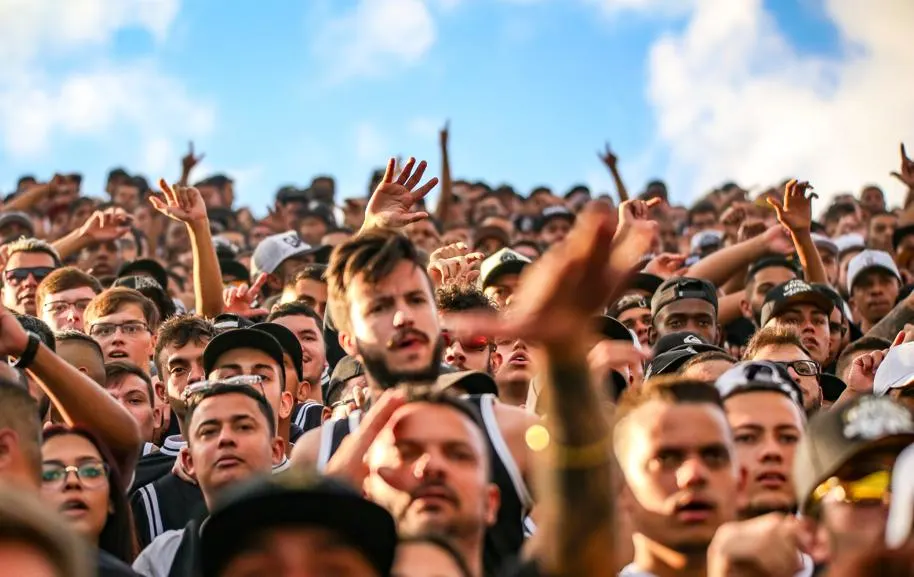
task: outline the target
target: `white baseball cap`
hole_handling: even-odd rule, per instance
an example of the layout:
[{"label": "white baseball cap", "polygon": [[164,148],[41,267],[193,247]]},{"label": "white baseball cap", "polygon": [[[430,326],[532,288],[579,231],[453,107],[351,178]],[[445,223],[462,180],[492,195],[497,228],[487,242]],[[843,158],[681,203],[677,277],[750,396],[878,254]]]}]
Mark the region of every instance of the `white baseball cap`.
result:
[{"label": "white baseball cap", "polygon": [[865,249],[866,245],[864,237],[858,233],[847,233],[849,234],[842,235],[835,238],[833,240],[838,249],[839,254],[848,250],[860,248],[861,249]]},{"label": "white baseball cap", "polygon": [[705,249],[719,245],[723,239],[723,233],[720,231],[712,229],[708,229],[696,233],[692,238],[690,244],[690,252],[694,254],[698,253]]},{"label": "white baseball cap", "polygon": [[314,253],[318,250],[312,247],[301,239],[296,231],[290,230],[283,233],[275,234],[264,238],[257,246],[252,256],[251,264],[252,272],[252,278],[263,272],[273,274],[285,260],[290,258]]},{"label": "white baseball cap", "polygon": [[811,236],[816,247],[827,251],[836,255],[840,253],[840,251],[837,243],[829,237],[818,233],[812,233]]},{"label": "white baseball cap", "polygon": [[865,250],[860,253],[851,259],[848,265],[847,280],[848,284],[847,287],[848,293],[852,293],[852,288],[855,281],[862,273],[874,268],[880,268],[892,273],[900,282],[901,278],[900,273],[891,255],[885,251],[873,250]]},{"label": "white baseball cap", "polygon": [[892,389],[904,388],[914,382],[914,342],[907,342],[889,349],[884,359],[876,371],[873,386],[873,394],[877,396],[886,395]]}]

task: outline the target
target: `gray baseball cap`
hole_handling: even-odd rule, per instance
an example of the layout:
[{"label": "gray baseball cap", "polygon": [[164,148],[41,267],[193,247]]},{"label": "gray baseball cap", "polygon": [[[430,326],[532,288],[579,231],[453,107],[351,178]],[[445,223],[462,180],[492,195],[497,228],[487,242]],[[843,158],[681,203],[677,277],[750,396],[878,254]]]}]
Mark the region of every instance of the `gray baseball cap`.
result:
[{"label": "gray baseball cap", "polygon": [[315,253],[318,249],[304,242],[294,230],[284,232],[266,237],[259,243],[253,254],[251,264],[253,278],[263,272],[273,274],[286,259]]}]

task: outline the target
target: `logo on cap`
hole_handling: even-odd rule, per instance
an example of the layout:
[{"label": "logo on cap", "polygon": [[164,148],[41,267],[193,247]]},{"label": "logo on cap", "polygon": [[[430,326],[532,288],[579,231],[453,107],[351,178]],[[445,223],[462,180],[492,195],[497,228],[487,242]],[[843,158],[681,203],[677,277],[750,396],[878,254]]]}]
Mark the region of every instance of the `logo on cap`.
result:
[{"label": "logo on cap", "polygon": [[795,295],[813,290],[811,286],[805,282],[799,279],[792,279],[786,283],[783,289],[783,297],[791,297]]},{"label": "logo on cap", "polygon": [[512,252],[506,252],[501,255],[500,260],[502,263],[521,260]]},{"label": "logo on cap", "polygon": [[303,243],[296,233],[292,233],[287,235],[282,238],[283,242],[284,242],[294,248],[298,247]]},{"label": "logo on cap", "polygon": [[704,344],[702,340],[697,337],[693,335],[688,335],[683,339],[683,343],[694,344]]},{"label": "logo on cap", "polygon": [[891,435],[914,432],[914,419],[908,410],[885,398],[863,398],[856,406],[848,410],[844,416],[844,422],[843,435],[849,439],[855,439],[872,440]]}]

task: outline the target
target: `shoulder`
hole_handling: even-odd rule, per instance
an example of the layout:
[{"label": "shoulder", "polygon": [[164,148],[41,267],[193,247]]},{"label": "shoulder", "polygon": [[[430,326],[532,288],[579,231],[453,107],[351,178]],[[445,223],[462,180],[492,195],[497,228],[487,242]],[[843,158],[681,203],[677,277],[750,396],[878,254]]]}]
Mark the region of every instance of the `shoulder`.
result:
[{"label": "shoulder", "polygon": [[97,567],[99,577],[137,577],[137,573],[134,572],[130,566],[106,551],[99,548],[97,558]]},{"label": "shoulder", "polygon": [[176,530],[168,530],[157,537],[141,552],[132,565],[134,571],[146,577],[167,576],[181,543],[184,532],[184,528]]},{"label": "shoulder", "polygon": [[499,428],[506,437],[518,435],[522,437],[526,434],[526,431],[530,426],[542,422],[539,416],[522,408],[498,402],[493,403],[494,412]]},{"label": "shoulder", "polygon": [[290,456],[291,461],[293,466],[300,467],[307,467],[314,468],[317,464],[318,456],[320,448],[322,427],[317,428],[306,431],[298,440],[295,444]]}]

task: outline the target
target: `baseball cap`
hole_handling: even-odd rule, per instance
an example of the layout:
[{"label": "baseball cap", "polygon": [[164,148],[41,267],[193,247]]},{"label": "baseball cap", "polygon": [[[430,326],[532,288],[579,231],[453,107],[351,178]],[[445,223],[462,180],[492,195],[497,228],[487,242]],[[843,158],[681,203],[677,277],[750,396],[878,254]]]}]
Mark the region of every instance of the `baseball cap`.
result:
[{"label": "baseball cap", "polygon": [[695,234],[692,238],[690,244],[690,252],[694,254],[701,254],[711,249],[719,248],[723,238],[723,233],[717,230],[709,229]]},{"label": "baseball cap", "polygon": [[282,206],[290,202],[308,202],[310,199],[307,189],[300,189],[291,185],[281,187],[277,192],[276,199]]},{"label": "baseball cap", "polygon": [[134,275],[117,278],[112,286],[132,288],[151,300],[157,307],[161,320],[168,319],[176,313],[176,307],[174,301],[170,298],[162,287],[154,278],[147,276]]},{"label": "baseball cap", "polygon": [[492,394],[497,396],[498,392],[497,386],[491,376],[486,373],[471,370],[467,371],[445,372],[440,374],[434,387],[439,390],[445,390],[453,388],[457,388],[469,395],[475,395]]},{"label": "baseball cap", "polygon": [[279,343],[283,349],[291,358],[299,383],[303,380],[302,366],[303,360],[303,356],[301,344],[293,333],[286,327],[277,323],[267,322],[255,324],[249,328],[262,331],[274,337]]},{"label": "baseball cap", "polygon": [[253,326],[253,322],[239,315],[231,313],[222,313],[213,318],[214,327],[218,333],[228,330],[240,328],[247,328]]},{"label": "baseball cap", "polygon": [[535,218],[531,216],[522,215],[514,218],[514,226],[517,231],[521,233],[528,233],[535,232],[537,223]]},{"label": "baseball cap", "polygon": [[811,236],[817,249],[828,251],[836,256],[840,253],[838,246],[831,238],[819,233],[812,233]]},{"label": "baseball cap", "polygon": [[805,434],[799,442],[794,461],[794,484],[801,512],[808,510],[813,493],[818,486],[832,476],[846,463],[859,454],[874,448],[897,445],[899,450],[914,441],[914,417],[906,407],[887,397],[861,396],[844,405],[816,413],[809,421]]},{"label": "baseball cap", "polygon": [[716,289],[708,280],[686,277],[671,277],[662,283],[653,296],[651,302],[651,310],[652,316],[656,316],[662,308],[677,300],[684,299],[699,299],[711,303],[717,312],[718,302]]},{"label": "baseball cap", "polygon": [[313,254],[316,250],[302,240],[296,232],[292,230],[268,236],[259,243],[252,256],[251,265],[253,276],[257,276],[261,271],[272,275],[284,261],[290,258]]},{"label": "baseball cap", "polygon": [[635,308],[650,309],[650,304],[646,298],[639,294],[627,294],[618,299],[608,310],[608,315],[612,317],[616,318],[624,312]]},{"label": "baseball cap", "polygon": [[17,211],[12,211],[1,214],[0,216],[0,230],[6,227],[14,224],[18,224],[27,230],[29,236],[34,235],[34,227],[29,216],[25,212]]},{"label": "baseball cap", "polygon": [[488,225],[486,226],[482,226],[476,229],[473,235],[474,243],[474,247],[479,246],[484,239],[493,238],[499,240],[504,247],[510,244],[510,238],[503,228],[492,225]]},{"label": "baseball cap", "polygon": [[354,378],[365,374],[364,366],[354,357],[347,355],[338,361],[330,377],[327,392],[328,397],[332,396],[332,391],[337,388],[344,386],[346,382]]},{"label": "baseball cap", "polygon": [[854,283],[861,274],[872,269],[879,268],[887,271],[900,280],[901,280],[901,275],[891,255],[885,251],[875,250],[864,250],[852,258],[848,264],[847,277],[848,284],[847,289],[850,294],[852,290]]},{"label": "baseball cap", "polygon": [[210,515],[202,524],[200,530],[200,555],[203,577],[218,577],[229,562],[263,531],[276,528],[309,527],[328,530],[334,534],[336,543],[342,542],[359,551],[379,575],[388,575],[392,567],[397,543],[395,523],[390,513],[382,507],[362,497],[358,491],[341,481],[306,471],[292,469],[278,474],[258,477],[227,489],[216,502]]},{"label": "baseball cap", "polygon": [[151,259],[139,259],[123,264],[117,274],[118,278],[130,276],[146,276],[151,277],[156,281],[160,288],[164,288],[168,286],[168,275],[166,270],[158,261]]},{"label": "baseball cap", "polygon": [[541,231],[549,221],[558,218],[565,219],[572,223],[575,221],[575,214],[563,205],[553,205],[551,206],[546,206],[541,213],[537,223],[537,232]]},{"label": "baseball cap", "polygon": [[496,252],[485,259],[480,266],[480,282],[482,288],[492,285],[499,276],[506,274],[519,274],[525,266],[531,263],[532,261],[518,252],[506,247]]},{"label": "baseball cap", "polygon": [[834,238],[833,241],[838,249],[839,256],[848,251],[860,249],[865,249],[866,245],[865,240],[859,233],[850,233]]},{"label": "baseball cap", "polygon": [[604,338],[610,340],[629,341],[627,342],[637,343],[637,339],[633,333],[621,322],[612,316],[602,315],[595,319],[598,333]]},{"label": "baseball cap", "polygon": [[219,264],[222,276],[230,276],[248,283],[250,282],[250,275],[248,269],[239,261],[232,259],[220,259]]},{"label": "baseball cap", "polygon": [[886,395],[892,389],[898,389],[906,387],[914,382],[914,342],[908,342],[890,348],[876,371],[873,384],[873,394],[879,396]]},{"label": "baseball cap", "polygon": [[280,368],[284,366],[283,348],[277,339],[267,332],[249,327],[228,330],[219,334],[211,340],[204,349],[202,357],[204,372],[207,377],[215,367],[217,361],[225,352],[240,348],[249,348],[259,350],[270,356]]},{"label": "baseball cap", "polygon": [[735,365],[722,374],[714,384],[724,400],[737,394],[756,391],[771,391],[783,394],[796,404],[799,408],[803,408],[802,392],[797,384],[784,367],[768,361],[745,361]]},{"label": "baseball cap", "polygon": [[296,209],[295,214],[298,218],[315,217],[320,219],[329,227],[337,225],[331,208],[324,203],[314,200],[312,200],[303,206]]},{"label": "baseball cap", "polygon": [[767,293],[761,309],[760,323],[763,328],[771,320],[783,313],[785,309],[791,305],[803,303],[810,304],[819,308],[827,314],[830,314],[834,306],[830,298],[801,279],[793,279],[774,287]]},{"label": "baseball cap", "polygon": [[848,316],[846,308],[847,304],[838,292],[828,284],[818,283],[812,283],[811,285],[813,289],[818,291],[829,298],[832,302],[833,306],[841,311],[842,315],[846,318]]},{"label": "baseball cap", "polygon": [[654,274],[642,272],[635,273],[628,284],[628,291],[635,290],[644,291],[650,300],[664,282],[664,279]]},{"label": "baseball cap", "polygon": [[722,348],[709,344],[694,332],[683,331],[666,335],[658,340],[653,349],[653,358],[647,366],[645,373],[645,380],[658,375],[675,373],[687,361],[695,355],[705,352],[714,351],[725,352]]}]

